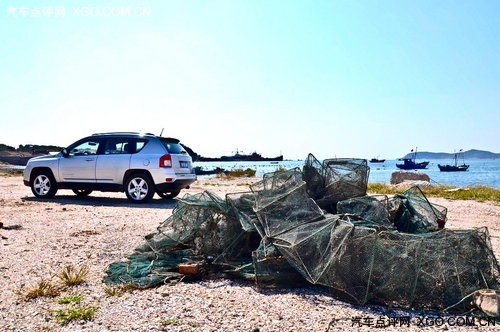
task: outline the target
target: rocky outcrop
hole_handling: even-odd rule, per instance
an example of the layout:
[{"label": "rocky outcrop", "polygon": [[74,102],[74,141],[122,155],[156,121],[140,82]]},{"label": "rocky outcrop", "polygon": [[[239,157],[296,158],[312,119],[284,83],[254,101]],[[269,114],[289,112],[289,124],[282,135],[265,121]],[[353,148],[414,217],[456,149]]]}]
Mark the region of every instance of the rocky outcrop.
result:
[{"label": "rocky outcrop", "polygon": [[394,171],[391,175],[390,184],[395,185],[405,182],[412,182],[417,181],[421,182],[422,181],[430,183],[430,178],[427,174],[419,172]]},{"label": "rocky outcrop", "polygon": [[21,166],[26,166],[28,160],[34,156],[9,156],[1,155],[0,158],[0,162],[12,165]]}]

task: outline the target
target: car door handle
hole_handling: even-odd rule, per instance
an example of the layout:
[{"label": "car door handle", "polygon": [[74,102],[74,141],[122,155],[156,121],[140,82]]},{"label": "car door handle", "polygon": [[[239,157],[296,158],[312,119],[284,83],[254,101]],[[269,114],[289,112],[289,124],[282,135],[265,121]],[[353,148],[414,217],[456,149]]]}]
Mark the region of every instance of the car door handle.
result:
[{"label": "car door handle", "polygon": [[87,158],[86,161],[93,161],[96,159],[94,158]]}]

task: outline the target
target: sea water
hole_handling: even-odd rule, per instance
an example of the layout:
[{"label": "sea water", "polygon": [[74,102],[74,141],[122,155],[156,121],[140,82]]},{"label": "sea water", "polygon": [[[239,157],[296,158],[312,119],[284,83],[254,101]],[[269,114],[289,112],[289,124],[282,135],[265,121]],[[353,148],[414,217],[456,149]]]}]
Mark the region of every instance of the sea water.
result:
[{"label": "sea water", "polygon": [[[466,164],[470,165],[469,169],[464,172],[441,172],[438,167],[438,164],[452,164],[453,161],[443,159],[429,160],[430,162],[426,169],[417,171],[427,174],[430,178],[432,183],[436,185],[444,185],[464,187],[482,185],[495,188],[500,188],[500,159],[476,159],[466,160]],[[302,168],[305,162],[304,160],[287,160],[279,162],[195,162],[193,166],[198,166],[205,170],[212,170],[218,167],[228,171],[238,169],[246,169],[248,168],[256,170],[256,177],[261,177],[266,173],[270,173],[280,169]],[[382,163],[367,163],[370,168],[369,177],[369,183],[382,183],[389,184],[392,172],[401,170],[396,167],[396,163],[402,163],[402,161],[396,160],[387,160]],[[417,172],[412,170],[406,172]],[[418,162],[424,160],[416,160]]]}]

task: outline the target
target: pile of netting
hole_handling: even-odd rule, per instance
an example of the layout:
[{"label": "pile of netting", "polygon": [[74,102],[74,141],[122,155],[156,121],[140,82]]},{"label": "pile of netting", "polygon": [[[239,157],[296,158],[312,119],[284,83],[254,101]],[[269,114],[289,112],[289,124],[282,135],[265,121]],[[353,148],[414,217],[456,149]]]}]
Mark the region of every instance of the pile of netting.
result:
[{"label": "pile of netting", "polygon": [[[302,170],[298,168],[264,175],[262,180],[250,186],[249,191],[229,194],[223,199],[208,191],[194,195],[187,194],[178,202],[171,215],[124,261],[112,263],[108,268],[105,283],[131,283],[140,287],[154,287],[174,279],[201,278],[216,272],[226,275],[253,280],[260,289],[302,286],[309,283],[328,287],[336,297],[358,304],[370,303],[409,308],[443,309],[461,302],[464,297],[480,289],[497,289],[499,284],[500,270],[492,249],[487,229],[455,230],[445,229],[447,208],[430,203],[418,187],[411,188],[405,192],[391,197],[383,195],[366,195],[369,167],[364,159],[330,159],[319,162],[313,155],[309,155]],[[463,302],[457,309],[465,310],[467,303]]]}]

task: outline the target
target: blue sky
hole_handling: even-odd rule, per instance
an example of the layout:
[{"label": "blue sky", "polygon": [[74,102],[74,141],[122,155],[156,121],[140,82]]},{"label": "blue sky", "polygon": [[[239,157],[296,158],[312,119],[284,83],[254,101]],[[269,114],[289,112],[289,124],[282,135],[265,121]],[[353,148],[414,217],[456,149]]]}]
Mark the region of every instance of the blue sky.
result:
[{"label": "blue sky", "polygon": [[417,146],[419,151],[450,152],[460,149],[478,149],[500,152],[500,1],[263,1],[253,0],[213,1],[117,0],[112,1],[42,0],[34,1],[2,0],[0,19],[0,111],[0,142],[16,147],[20,144],[50,144],[64,146],[88,134],[107,131],[147,131],[176,137],[200,154],[213,157],[230,154],[237,149],[247,153],[257,151],[268,157],[283,154],[286,159],[303,159],[311,152],[319,159],[336,157],[379,158],[399,158]]}]

